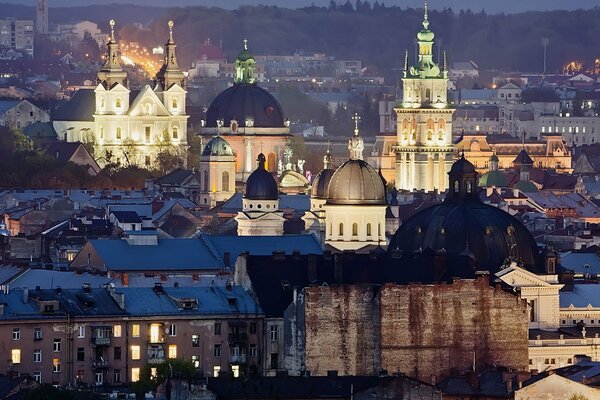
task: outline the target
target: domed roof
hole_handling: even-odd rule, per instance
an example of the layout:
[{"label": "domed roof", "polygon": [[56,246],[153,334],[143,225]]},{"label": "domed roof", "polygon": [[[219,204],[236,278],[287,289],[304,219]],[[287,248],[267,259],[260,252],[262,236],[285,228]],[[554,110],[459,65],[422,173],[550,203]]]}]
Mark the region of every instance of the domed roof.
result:
[{"label": "domed roof", "polygon": [[266,158],[261,152],[257,159],[259,164],[257,169],[251,173],[246,182],[244,198],[252,200],[277,200],[279,195],[278,187],[277,183],[272,174],[265,169],[265,164]]},{"label": "domed roof", "polygon": [[360,159],[352,159],[347,161],[337,169],[331,178],[329,185],[327,199],[327,204],[350,205],[386,205],[384,185],[377,171],[366,162]]},{"label": "domed roof", "polygon": [[534,183],[530,181],[520,180],[513,186],[514,188],[519,189],[519,191],[526,193],[533,193],[538,192],[538,188],[537,187]]},{"label": "domed roof", "polygon": [[237,120],[239,127],[245,127],[246,121],[249,118],[253,120],[253,126],[259,128],[276,128],[285,127],[284,113],[279,103],[272,94],[255,84],[247,83],[238,83],[220,93],[213,101],[208,108],[206,115],[206,127],[217,127],[217,121],[222,120],[226,126],[229,126],[231,120]]},{"label": "domed roof", "polygon": [[220,136],[215,136],[207,143],[203,150],[201,154],[203,156],[233,156],[234,154],[230,144],[224,139]]},{"label": "domed roof", "polygon": [[506,176],[503,172],[498,170],[489,171],[481,176],[479,180],[479,185],[482,187],[507,187],[508,185]]},{"label": "domed roof", "polygon": [[[407,220],[396,232],[390,243],[389,251],[398,253],[401,259],[400,264],[406,271],[407,279],[417,282],[448,281],[454,277],[465,278],[473,278],[478,270],[489,270],[492,280],[494,274],[499,271],[508,259],[519,260],[527,270],[537,273],[542,273],[543,269],[540,263],[536,242],[525,226],[517,219],[500,209],[475,199],[471,199],[463,202],[446,201],[439,205],[425,209]],[[444,265],[435,265],[436,253],[439,260],[444,259]]]},{"label": "domed roof", "polygon": [[312,185],[311,193],[311,197],[316,198],[327,198],[328,192],[328,187],[332,177],[335,171],[332,169],[324,169],[314,178]]},{"label": "domed roof", "polygon": [[471,164],[463,158],[455,162],[449,173],[450,184],[451,189],[443,203],[427,208],[405,221],[392,238],[388,249],[393,256],[399,255],[402,270],[401,275],[408,282],[450,281],[453,277],[464,278],[474,278],[476,271],[482,270],[489,271],[491,280],[495,279],[494,275],[510,260],[521,263],[524,268],[536,273],[543,273],[543,266],[540,261],[536,242],[525,226],[517,219],[500,209],[483,203],[472,186],[477,180],[477,174]]}]

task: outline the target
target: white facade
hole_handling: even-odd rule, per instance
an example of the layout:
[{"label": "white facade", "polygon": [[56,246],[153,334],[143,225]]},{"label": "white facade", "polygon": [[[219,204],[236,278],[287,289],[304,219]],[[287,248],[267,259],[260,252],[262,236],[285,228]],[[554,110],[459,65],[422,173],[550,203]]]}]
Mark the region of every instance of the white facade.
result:
[{"label": "white facade", "polygon": [[200,159],[199,171],[200,181],[200,198],[199,205],[203,206],[207,206],[211,208],[217,205],[217,203],[225,201],[235,194],[235,156],[219,155],[206,156],[202,155]]},{"label": "white facade", "polygon": [[326,220],[325,243],[339,250],[356,250],[369,245],[386,245],[385,228],[385,215],[386,205],[344,205],[324,204]]},{"label": "white facade", "polygon": [[279,200],[253,200],[244,198],[242,209],[235,218],[238,225],[238,236],[279,236],[283,235],[283,224],[285,220],[283,216],[283,212],[279,211]]}]

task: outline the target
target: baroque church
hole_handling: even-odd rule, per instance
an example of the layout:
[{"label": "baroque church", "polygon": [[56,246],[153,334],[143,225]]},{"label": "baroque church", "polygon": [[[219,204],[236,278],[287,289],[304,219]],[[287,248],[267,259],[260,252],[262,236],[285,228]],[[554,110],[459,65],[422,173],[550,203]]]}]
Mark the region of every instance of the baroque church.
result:
[{"label": "baroque church", "polygon": [[163,64],[152,85],[146,85],[139,89],[130,88],[127,76],[119,61],[118,43],[115,37],[115,21],[111,20],[107,56],[104,64],[97,75],[97,86],[92,89],[79,89],[67,104],[57,110],[52,118],[54,128],[60,140],[71,142],[80,142],[91,145],[96,160],[102,166],[111,163],[128,166],[135,165],[146,168],[153,168],[156,164],[158,155],[162,153],[177,155],[185,164],[187,147],[187,124],[185,78],[178,64],[176,52],[176,46],[173,36],[173,22],[169,21],[169,37],[165,46],[166,50]]}]

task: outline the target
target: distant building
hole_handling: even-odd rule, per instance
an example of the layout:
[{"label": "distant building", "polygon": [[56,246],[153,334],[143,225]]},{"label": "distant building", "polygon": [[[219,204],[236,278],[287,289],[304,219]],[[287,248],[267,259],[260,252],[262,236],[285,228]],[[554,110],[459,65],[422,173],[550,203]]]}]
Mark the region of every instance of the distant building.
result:
[{"label": "distant building", "polygon": [[34,32],[34,24],[33,20],[25,20],[5,19],[0,21],[0,47],[9,48],[20,51],[30,57],[33,57],[34,49],[34,44],[33,40]]},{"label": "distant building", "polygon": [[53,142],[46,150],[46,154],[63,164],[72,163],[85,167],[90,175],[96,175],[102,170],[87,149],[81,142],[73,142],[69,143],[65,142]]},{"label": "distant building", "polygon": [[448,74],[448,78],[452,80],[465,79],[465,78],[472,79],[479,79],[479,67],[474,61],[470,60],[465,62],[457,62],[453,63]]},{"label": "distant building", "polygon": [[0,100],[0,125],[7,126],[14,129],[23,129],[33,124],[49,122],[50,118],[49,114],[45,111],[39,108],[27,100]]},{"label": "distant building", "polygon": [[36,3],[35,33],[39,34],[48,34],[48,4],[47,0],[37,0]]}]

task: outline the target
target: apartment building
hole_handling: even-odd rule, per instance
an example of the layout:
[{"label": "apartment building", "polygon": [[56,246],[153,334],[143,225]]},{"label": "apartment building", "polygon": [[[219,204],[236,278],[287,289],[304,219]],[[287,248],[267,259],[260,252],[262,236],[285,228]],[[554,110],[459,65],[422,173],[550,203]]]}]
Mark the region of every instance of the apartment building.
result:
[{"label": "apartment building", "polygon": [[193,362],[198,371],[204,376],[217,376],[226,372],[235,377],[245,375],[260,368],[261,339],[263,314],[259,307],[240,286],[164,287],[158,282],[154,288],[93,288],[88,284],[79,289],[57,289],[12,290],[0,295],[0,345],[7,356],[0,359],[0,373],[30,374],[37,382],[61,385],[119,385],[137,382],[145,366],[153,368],[170,359],[183,359]]},{"label": "apartment building", "polygon": [[9,48],[24,52],[27,56],[33,57],[34,44],[33,40],[34,32],[34,24],[33,20],[26,20],[4,19],[0,21],[0,47]]}]

